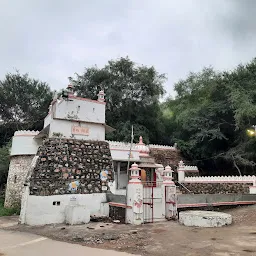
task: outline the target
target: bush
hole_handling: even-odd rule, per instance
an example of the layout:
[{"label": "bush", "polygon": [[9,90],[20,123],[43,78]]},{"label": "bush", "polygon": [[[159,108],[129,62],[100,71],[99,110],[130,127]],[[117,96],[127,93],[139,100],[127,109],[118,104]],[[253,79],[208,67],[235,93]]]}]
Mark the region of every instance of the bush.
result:
[{"label": "bush", "polygon": [[16,208],[8,208],[10,209],[4,208],[4,199],[2,198],[0,198],[0,216],[8,216],[15,215],[19,215],[20,211],[20,209],[15,207]]}]

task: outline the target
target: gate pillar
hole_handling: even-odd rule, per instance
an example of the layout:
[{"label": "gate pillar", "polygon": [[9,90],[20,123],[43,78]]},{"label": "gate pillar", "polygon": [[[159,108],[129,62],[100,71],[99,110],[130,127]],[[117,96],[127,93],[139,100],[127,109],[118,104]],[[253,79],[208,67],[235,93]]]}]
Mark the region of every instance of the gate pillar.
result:
[{"label": "gate pillar", "polygon": [[173,171],[171,167],[170,166],[166,166],[164,172],[163,171],[164,174],[162,188],[162,193],[163,197],[162,204],[162,215],[165,216],[166,219],[176,218],[177,216],[177,203],[176,186],[172,179],[173,179],[172,175]]},{"label": "gate pillar", "polygon": [[131,178],[128,183],[127,188],[127,198],[126,219],[126,223],[132,224],[139,225],[143,223],[143,186],[141,182],[139,173],[140,169],[139,169],[137,164],[135,162],[130,169],[131,171]]}]

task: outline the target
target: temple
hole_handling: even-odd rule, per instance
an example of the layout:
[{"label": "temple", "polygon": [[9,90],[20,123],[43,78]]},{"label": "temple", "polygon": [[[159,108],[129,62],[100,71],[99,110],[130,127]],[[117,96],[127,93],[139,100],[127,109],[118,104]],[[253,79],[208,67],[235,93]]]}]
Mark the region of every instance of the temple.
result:
[{"label": "temple", "polygon": [[[129,170],[132,164],[136,162],[140,171],[140,180],[157,186],[157,182],[163,182],[163,166],[170,165],[177,166],[180,159],[179,153],[176,146],[145,145],[141,136],[137,142],[131,144],[123,142],[105,141],[105,134],[116,130],[106,124],[105,115],[106,106],[104,90],[98,93],[98,100],[93,100],[75,96],[71,85],[69,85],[64,93],[60,98],[54,97],[49,107],[49,112],[44,121],[44,128],[40,131],[16,131],[12,141],[11,156],[5,198],[5,207],[12,207],[20,204],[24,218],[23,223],[32,224],[42,224],[52,223],[52,219],[42,223],[40,218],[50,216],[53,209],[49,208],[49,200],[54,205],[67,205],[72,194],[80,195],[80,202],[85,202],[91,214],[99,214],[102,203],[106,202],[106,192],[113,194],[126,196],[127,187],[131,171]],[[55,223],[63,222],[62,218]]]},{"label": "temple", "polygon": [[[106,104],[104,91],[99,91],[97,100],[88,99],[75,96],[71,85],[68,85],[65,95],[60,98],[55,97],[49,107],[49,112],[44,121],[44,127],[40,132],[36,131],[19,131],[15,132],[12,143],[11,154],[11,160],[7,185],[5,206],[9,207],[20,203],[23,185],[31,164],[33,158],[37,153],[44,140],[48,138],[71,139],[94,141],[105,141],[105,134],[114,131],[115,129],[107,125],[105,119],[105,110]],[[128,160],[130,163],[137,162],[141,171],[141,177],[142,181],[156,182],[157,180],[161,180],[161,176],[157,170],[161,170],[163,166],[168,164],[177,166],[180,159],[176,146],[150,145],[145,145],[141,136],[138,142],[133,144],[123,142],[107,141],[111,153],[113,173],[113,179],[108,182],[109,188],[112,193],[117,194],[125,195],[129,178],[128,165]]]},{"label": "temple", "polygon": [[[235,191],[244,194],[256,194],[256,176],[208,177],[199,177],[199,169],[195,166],[185,165],[176,145],[172,146],[145,144],[141,136],[132,143],[105,140],[105,134],[116,130],[106,124],[105,115],[106,106],[104,90],[99,92],[97,101],[75,96],[71,85],[67,89],[60,98],[54,97],[49,107],[49,112],[44,121],[44,128],[40,131],[16,131],[12,140],[11,156],[5,197],[5,207],[21,206],[20,222],[30,225],[40,225],[65,222],[71,224],[87,223],[92,216],[115,216],[116,208],[122,209],[125,223],[139,224],[172,218],[177,216],[177,193],[190,193],[201,194],[206,192],[212,194],[229,194]],[[187,197],[180,197],[179,207],[187,207],[187,203],[180,203]]]}]

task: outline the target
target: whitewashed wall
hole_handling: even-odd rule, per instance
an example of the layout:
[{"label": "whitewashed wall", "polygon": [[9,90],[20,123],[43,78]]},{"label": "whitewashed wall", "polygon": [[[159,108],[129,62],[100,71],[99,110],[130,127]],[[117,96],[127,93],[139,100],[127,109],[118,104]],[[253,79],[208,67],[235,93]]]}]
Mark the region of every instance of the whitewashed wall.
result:
[{"label": "whitewashed wall", "polygon": [[[102,203],[106,202],[106,193],[99,193],[95,194],[87,194],[65,195],[43,196],[33,196],[29,195],[26,199],[28,201],[21,204],[27,209],[20,211],[26,216],[20,216],[25,222],[25,224],[37,226],[36,225],[56,224],[65,222],[65,212],[66,206],[73,203],[70,199],[75,196],[79,205],[86,206],[89,211],[91,215],[98,215],[98,216],[102,215],[101,210],[102,212]],[[57,202],[61,202],[59,206],[53,204],[53,202]]]},{"label": "whitewashed wall", "polygon": [[12,141],[11,156],[18,155],[35,155],[37,152],[38,148],[42,141],[37,139],[34,139],[34,136],[38,134],[40,132],[34,131],[16,131],[13,137]]},{"label": "whitewashed wall", "polygon": [[53,119],[50,126],[49,136],[52,137],[53,133],[62,133],[64,137],[71,138],[72,136],[72,126],[79,126],[87,128],[89,128],[89,134],[88,136],[84,135],[74,135],[75,140],[76,139],[93,140],[105,141],[105,126],[101,124],[81,123],[73,121],[67,120],[63,120]]},{"label": "whitewashed wall", "polygon": [[71,100],[73,101],[66,101],[64,100],[59,103],[57,103],[56,108],[56,110],[54,118],[66,119],[86,121],[88,122],[105,123],[105,103],[99,103],[99,102],[87,99],[72,97]]},{"label": "whitewashed wall", "polygon": [[52,113],[50,113],[45,117],[44,122],[44,128],[49,125],[52,121],[53,120],[52,115]]}]

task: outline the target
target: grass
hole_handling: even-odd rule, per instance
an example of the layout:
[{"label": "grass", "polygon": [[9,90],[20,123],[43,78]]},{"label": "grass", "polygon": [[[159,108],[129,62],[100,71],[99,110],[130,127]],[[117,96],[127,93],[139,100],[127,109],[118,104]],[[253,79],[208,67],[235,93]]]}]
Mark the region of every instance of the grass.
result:
[{"label": "grass", "polygon": [[20,209],[16,208],[8,208],[10,209],[4,208],[4,199],[0,198],[0,216],[5,216],[18,215],[20,211]]}]

